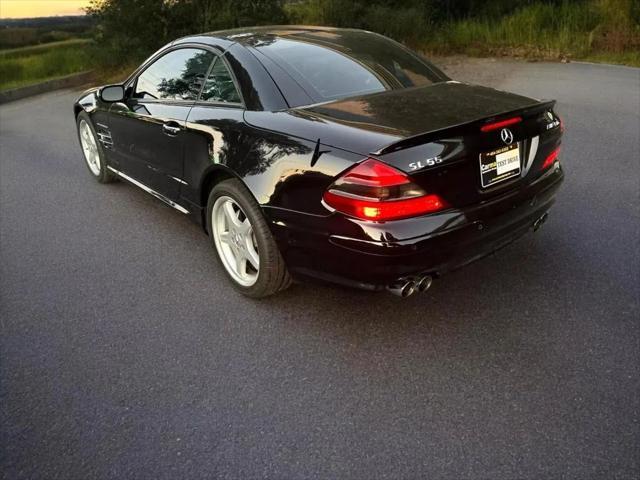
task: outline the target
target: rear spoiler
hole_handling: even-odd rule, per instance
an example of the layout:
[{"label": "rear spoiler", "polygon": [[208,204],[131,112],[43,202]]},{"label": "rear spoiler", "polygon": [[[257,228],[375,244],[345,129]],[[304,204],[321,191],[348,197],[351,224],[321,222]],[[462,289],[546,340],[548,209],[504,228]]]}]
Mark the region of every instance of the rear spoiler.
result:
[{"label": "rear spoiler", "polygon": [[444,132],[448,134],[455,134],[457,130],[468,127],[474,124],[480,125],[487,123],[491,123],[499,119],[499,118],[517,114],[523,116],[529,116],[538,112],[550,109],[556,104],[556,100],[548,100],[544,101],[539,101],[532,105],[496,114],[489,117],[483,117],[441,129],[426,132],[411,136],[390,144],[374,152],[370,155],[378,156],[423,144],[433,140],[441,139]]}]

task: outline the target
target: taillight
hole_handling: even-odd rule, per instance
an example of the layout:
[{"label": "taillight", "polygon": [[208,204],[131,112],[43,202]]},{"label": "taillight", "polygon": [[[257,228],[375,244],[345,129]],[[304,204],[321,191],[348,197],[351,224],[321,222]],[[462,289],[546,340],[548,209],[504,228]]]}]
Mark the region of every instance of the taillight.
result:
[{"label": "taillight", "polygon": [[544,170],[552,166],[557,161],[560,150],[560,147],[558,147],[552,151],[547,157],[543,163],[540,170]]},{"label": "taillight", "polygon": [[327,205],[344,214],[358,218],[378,221],[393,220],[422,215],[444,209],[448,205],[437,195],[427,193],[420,187],[412,182],[406,174],[377,160],[369,158],[350,169],[333,183],[324,194],[323,199]]},{"label": "taillight", "polygon": [[481,132],[487,132],[502,128],[521,122],[523,118],[519,117],[515,117],[495,122],[483,125],[481,128]]}]

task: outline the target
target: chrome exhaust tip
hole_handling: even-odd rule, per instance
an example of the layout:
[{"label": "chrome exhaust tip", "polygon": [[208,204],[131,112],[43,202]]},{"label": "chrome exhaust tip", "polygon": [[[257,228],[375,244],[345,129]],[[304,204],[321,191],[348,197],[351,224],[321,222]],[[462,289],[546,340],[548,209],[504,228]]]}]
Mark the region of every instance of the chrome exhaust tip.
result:
[{"label": "chrome exhaust tip", "polygon": [[416,288],[418,292],[425,292],[431,287],[433,282],[433,278],[429,275],[425,275],[425,276],[420,277],[416,283]]},{"label": "chrome exhaust tip", "polygon": [[533,230],[534,232],[538,230],[546,221],[548,216],[548,212],[547,214],[546,212],[536,220],[533,224]]},{"label": "chrome exhaust tip", "polygon": [[405,280],[400,280],[388,286],[387,285],[387,290],[391,293],[402,298],[405,298],[413,294],[416,290],[416,286],[415,281],[403,279]]}]

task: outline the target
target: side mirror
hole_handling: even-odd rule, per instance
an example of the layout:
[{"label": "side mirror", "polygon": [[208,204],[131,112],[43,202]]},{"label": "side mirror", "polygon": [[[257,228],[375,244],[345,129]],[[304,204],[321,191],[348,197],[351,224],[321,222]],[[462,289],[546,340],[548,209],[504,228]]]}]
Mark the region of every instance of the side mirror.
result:
[{"label": "side mirror", "polygon": [[125,91],[123,85],[110,85],[104,87],[100,89],[99,94],[100,99],[104,101],[110,103],[123,101],[125,96]]}]

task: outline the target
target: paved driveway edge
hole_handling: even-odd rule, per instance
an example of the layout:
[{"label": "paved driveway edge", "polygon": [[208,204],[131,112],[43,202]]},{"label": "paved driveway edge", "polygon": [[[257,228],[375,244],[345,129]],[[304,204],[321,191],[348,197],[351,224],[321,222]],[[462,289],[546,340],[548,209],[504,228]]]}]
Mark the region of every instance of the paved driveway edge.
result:
[{"label": "paved driveway edge", "polygon": [[44,82],[23,87],[0,92],[0,104],[2,104],[54,90],[79,86],[90,81],[94,72],[92,71],[86,71],[50,80]]}]

